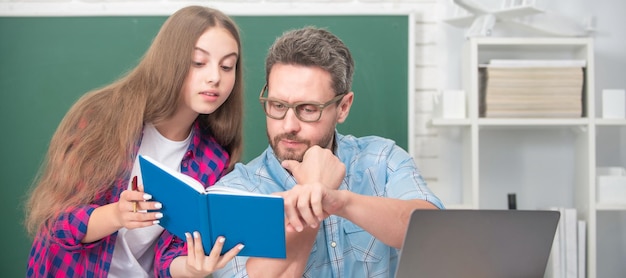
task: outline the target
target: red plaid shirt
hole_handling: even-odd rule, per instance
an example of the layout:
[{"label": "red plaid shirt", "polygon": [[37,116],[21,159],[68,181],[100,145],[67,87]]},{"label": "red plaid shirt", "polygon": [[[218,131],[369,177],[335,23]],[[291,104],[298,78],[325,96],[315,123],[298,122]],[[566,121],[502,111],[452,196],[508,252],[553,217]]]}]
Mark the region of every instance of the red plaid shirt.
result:
[{"label": "red plaid shirt", "polygon": [[[54,225],[52,231],[40,231],[35,237],[28,260],[27,277],[107,277],[112,258],[117,233],[112,234],[98,241],[85,244],[81,242],[87,231],[87,225],[91,214],[97,207],[118,201],[121,194],[127,187],[130,176],[123,176],[114,181],[108,191],[101,195],[97,196],[93,203],[70,208],[60,215]],[[192,131],[192,140],[181,162],[181,172],[201,181],[206,187],[214,184],[223,174],[229,162],[229,155],[215,140],[207,131],[201,129],[196,122]],[[154,277],[171,277],[169,266],[175,257],[188,254],[185,241],[164,230],[160,236],[155,248]],[[134,157],[137,154],[141,141],[139,140],[135,146]],[[131,162],[128,166],[130,174]]]}]

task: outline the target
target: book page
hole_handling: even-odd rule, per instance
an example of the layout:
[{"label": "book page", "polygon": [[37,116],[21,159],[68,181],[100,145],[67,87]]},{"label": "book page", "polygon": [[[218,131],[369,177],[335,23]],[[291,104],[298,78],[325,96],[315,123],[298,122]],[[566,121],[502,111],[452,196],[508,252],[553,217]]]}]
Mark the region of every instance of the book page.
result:
[{"label": "book page", "polygon": [[251,192],[229,187],[225,186],[209,186],[206,190],[201,183],[195,179],[189,176],[179,172],[173,170],[159,162],[148,156],[141,156],[146,160],[155,165],[169,174],[182,181],[188,185],[192,188],[200,193],[207,194],[209,193],[214,194],[226,194],[233,195],[252,196],[256,196],[275,197],[280,198],[280,196]]},{"label": "book page", "polygon": [[212,186],[211,186],[206,189],[206,193],[217,194],[241,195],[246,196],[254,196],[275,197],[280,198],[280,196],[259,193],[246,191],[238,189],[225,186],[216,185]]},{"label": "book page", "polygon": [[152,158],[148,156],[143,156],[142,154],[142,157],[151,163],[157,166],[164,171],[182,181],[200,193],[204,193],[205,191],[204,186],[198,181],[191,177],[174,170],[166,166]]}]

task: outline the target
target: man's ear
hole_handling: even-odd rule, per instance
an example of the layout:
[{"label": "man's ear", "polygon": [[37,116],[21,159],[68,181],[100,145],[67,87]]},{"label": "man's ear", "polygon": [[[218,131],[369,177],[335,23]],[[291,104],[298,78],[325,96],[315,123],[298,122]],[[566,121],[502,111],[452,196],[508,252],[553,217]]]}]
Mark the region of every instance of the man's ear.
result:
[{"label": "man's ear", "polygon": [[339,112],[337,118],[337,122],[339,123],[343,123],[346,119],[348,116],[351,106],[353,102],[354,94],[353,92],[348,92],[342,99],[339,103]]}]

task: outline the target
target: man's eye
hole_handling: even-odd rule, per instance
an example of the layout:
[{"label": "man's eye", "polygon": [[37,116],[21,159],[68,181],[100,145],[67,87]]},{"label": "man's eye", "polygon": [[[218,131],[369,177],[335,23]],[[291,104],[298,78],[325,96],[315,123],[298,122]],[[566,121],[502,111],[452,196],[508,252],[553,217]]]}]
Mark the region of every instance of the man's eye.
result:
[{"label": "man's eye", "polygon": [[316,113],[319,111],[319,107],[316,106],[311,104],[304,104],[298,106],[298,110],[302,113],[306,113],[311,114]]},{"label": "man's eye", "polygon": [[286,106],[283,104],[279,102],[270,102],[271,107],[274,109],[281,110],[286,109]]}]

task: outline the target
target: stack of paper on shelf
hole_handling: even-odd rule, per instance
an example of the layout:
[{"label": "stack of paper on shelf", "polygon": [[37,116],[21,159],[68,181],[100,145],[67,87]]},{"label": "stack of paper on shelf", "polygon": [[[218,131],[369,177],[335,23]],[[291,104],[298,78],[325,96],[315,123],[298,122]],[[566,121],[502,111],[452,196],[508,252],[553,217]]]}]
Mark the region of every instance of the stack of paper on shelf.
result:
[{"label": "stack of paper on shelf", "polygon": [[585,60],[491,60],[489,64],[481,66],[479,70],[480,102],[480,117],[501,118],[573,118],[580,117],[584,114],[583,97]]},{"label": "stack of paper on shelf", "polygon": [[545,278],[572,278],[585,277],[586,267],[586,222],[582,220],[577,220],[577,212],[575,208],[552,207],[551,210],[558,210],[561,214],[559,222],[554,239],[546,270]]}]

